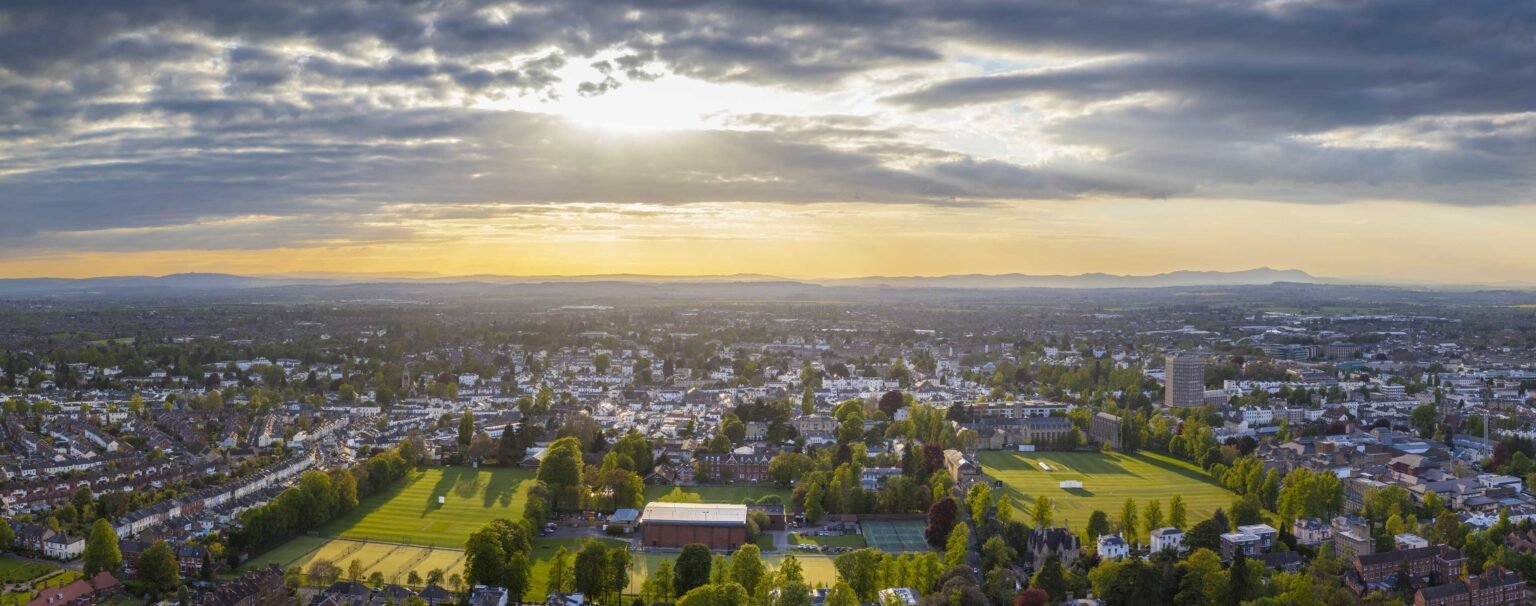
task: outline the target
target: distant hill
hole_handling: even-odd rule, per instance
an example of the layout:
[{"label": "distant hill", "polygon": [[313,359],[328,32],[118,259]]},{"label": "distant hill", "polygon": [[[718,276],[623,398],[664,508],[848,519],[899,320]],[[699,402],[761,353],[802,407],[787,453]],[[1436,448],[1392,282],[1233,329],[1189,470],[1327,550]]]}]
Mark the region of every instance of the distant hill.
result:
[{"label": "distant hill", "polygon": [[1228,272],[1210,271],[1180,271],[1144,276],[1136,276],[1095,273],[1073,275],[985,274],[953,275],[926,277],[868,277],[816,282],[824,285],[915,288],[955,288],[978,289],[1011,288],[1067,288],[1090,289],[1115,288],[1150,288],[1192,286],[1225,286],[1266,285],[1278,283],[1298,283],[1309,284],[1332,283],[1337,281],[1316,278],[1303,271],[1258,268],[1248,270]]},{"label": "distant hill", "polygon": [[0,279],[0,297],[105,294],[170,294],[236,290],[288,286],[334,286],[368,284],[388,284],[422,286],[471,283],[512,285],[545,284],[711,284],[716,285],[777,284],[852,288],[953,289],[982,289],[1053,288],[1090,289],[1266,285],[1278,283],[1318,284],[1338,282],[1315,278],[1303,271],[1260,268],[1236,272],[1181,271],[1145,276],[1127,276],[1097,273],[1075,275],[981,274],[935,276],[873,277],[821,280],[796,280],[757,274],[682,276],[615,274],[579,276],[528,276],[480,275],[454,276],[425,273],[404,273],[362,274],[322,272],[253,276],[213,273],[185,273],[162,276],[115,276],[73,279],[61,278]]}]

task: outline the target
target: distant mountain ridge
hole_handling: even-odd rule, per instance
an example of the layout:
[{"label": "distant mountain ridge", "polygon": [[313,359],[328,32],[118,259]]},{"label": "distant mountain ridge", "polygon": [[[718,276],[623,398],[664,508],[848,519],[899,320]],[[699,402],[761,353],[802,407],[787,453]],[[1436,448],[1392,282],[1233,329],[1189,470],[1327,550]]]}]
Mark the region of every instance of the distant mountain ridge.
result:
[{"label": "distant mountain ridge", "polygon": [[333,286],[367,284],[399,284],[420,285],[478,283],[507,285],[563,283],[710,284],[796,284],[821,287],[972,289],[1049,288],[1088,289],[1266,285],[1278,283],[1327,284],[1341,281],[1316,278],[1303,271],[1258,268],[1231,272],[1186,270],[1143,276],[1096,273],[1074,275],[980,274],[929,276],[878,276],[840,279],[793,279],[757,274],[678,276],[631,274],[613,274],[578,276],[510,276],[489,274],[456,276],[417,272],[398,274],[358,274],[319,272],[255,276],[214,273],[184,273],[161,276],[110,276],[86,278],[26,278],[0,279],[0,296],[33,296],[163,292],[200,292],[293,286]]},{"label": "distant mountain ridge", "polygon": [[1339,282],[1335,280],[1317,278],[1303,271],[1294,269],[1280,270],[1264,267],[1233,272],[1183,270],[1151,275],[1120,275],[1101,273],[1091,273],[1072,275],[988,274],[894,277],[869,277],[814,282],[850,286],[869,286],[951,288],[1148,288],[1190,286],[1222,286],[1267,285],[1281,282],[1315,284]]}]

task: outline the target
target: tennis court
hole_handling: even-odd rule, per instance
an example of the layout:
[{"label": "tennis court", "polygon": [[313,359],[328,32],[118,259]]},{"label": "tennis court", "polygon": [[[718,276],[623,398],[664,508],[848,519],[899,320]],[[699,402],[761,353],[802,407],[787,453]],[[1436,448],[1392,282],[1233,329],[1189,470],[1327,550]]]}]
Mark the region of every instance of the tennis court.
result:
[{"label": "tennis court", "polygon": [[862,533],[867,545],[888,553],[919,552],[932,550],[924,538],[925,522],[921,520],[861,520]]}]

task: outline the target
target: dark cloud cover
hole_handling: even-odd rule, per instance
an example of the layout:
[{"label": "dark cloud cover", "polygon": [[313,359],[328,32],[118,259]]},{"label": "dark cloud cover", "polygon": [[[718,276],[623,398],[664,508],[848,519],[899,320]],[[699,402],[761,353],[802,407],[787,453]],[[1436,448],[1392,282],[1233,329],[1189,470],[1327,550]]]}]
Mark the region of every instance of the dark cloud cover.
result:
[{"label": "dark cloud cover", "polygon": [[[225,217],[362,215],[394,203],[859,202],[943,205],[1003,204],[1016,200],[1116,197],[1225,196],[1325,203],[1377,197],[1464,204],[1536,202],[1536,147],[1529,112],[1536,112],[1536,1],[1320,0],[884,1],[583,1],[516,3],[440,0],[313,2],[306,0],[9,1],[0,5],[0,235],[0,239],[33,242],[42,234],[178,225]],[[967,48],[1052,58],[1053,66],[956,79],[889,91],[883,102],[893,112],[957,111],[1015,102],[1030,107],[1095,107],[1043,125],[1049,143],[1097,149],[1092,159],[1055,159],[1026,167],[912,142],[862,116],[735,116],[721,130],[666,133],[639,140],[577,128],[545,115],[469,108],[466,96],[554,98],[562,85],[589,97],[674,74],[707,80],[826,91],[863,76],[954,62]],[[1373,129],[1392,135],[1391,145],[1329,140],[1333,133]],[[561,83],[563,66],[592,64],[600,79]],[[273,229],[263,235],[300,243],[317,241],[307,230]]]}]

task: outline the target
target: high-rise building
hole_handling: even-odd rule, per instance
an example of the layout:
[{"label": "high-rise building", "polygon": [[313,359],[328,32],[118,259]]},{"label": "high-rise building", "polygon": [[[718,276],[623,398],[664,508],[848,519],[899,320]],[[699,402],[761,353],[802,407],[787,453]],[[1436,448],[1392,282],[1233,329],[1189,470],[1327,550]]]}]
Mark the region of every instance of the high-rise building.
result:
[{"label": "high-rise building", "polygon": [[1199,406],[1204,403],[1204,377],[1205,357],[1200,355],[1187,353],[1168,354],[1165,359],[1165,402],[1168,407],[1178,407]]}]

